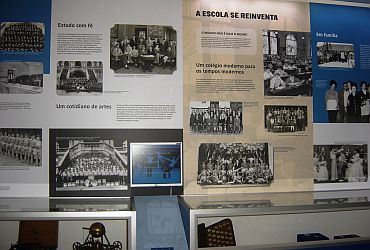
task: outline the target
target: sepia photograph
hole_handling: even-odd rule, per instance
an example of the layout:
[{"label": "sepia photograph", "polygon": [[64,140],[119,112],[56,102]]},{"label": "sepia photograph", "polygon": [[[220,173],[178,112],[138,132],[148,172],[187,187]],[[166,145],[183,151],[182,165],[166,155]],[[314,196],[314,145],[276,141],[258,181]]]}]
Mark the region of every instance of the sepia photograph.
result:
[{"label": "sepia photograph", "polygon": [[45,27],[44,23],[32,22],[0,22],[0,51],[21,52],[42,52],[45,46],[44,42],[45,36]]},{"label": "sepia photograph", "polygon": [[265,121],[264,125],[267,132],[278,133],[289,133],[300,132],[305,131],[308,125],[307,106],[298,106],[276,105],[265,105],[264,107]]},{"label": "sepia photograph", "polygon": [[39,94],[43,92],[43,64],[40,62],[0,62],[0,94]]},{"label": "sepia photograph", "polygon": [[203,143],[199,146],[198,165],[198,172],[197,183],[202,186],[215,185],[268,185],[272,183],[274,178],[273,163],[273,148],[267,143]]},{"label": "sepia photograph", "polygon": [[358,145],[356,144],[336,144],[334,145],[314,145],[313,167],[314,175],[314,183],[333,183],[356,182],[367,182],[368,178],[368,148],[367,144]]},{"label": "sepia photograph", "polygon": [[323,42],[317,42],[317,64],[319,67],[348,68],[350,69],[355,67],[355,60],[354,45],[352,44],[343,43]]},{"label": "sepia photograph", "polygon": [[277,31],[275,30],[263,30],[263,50],[264,72],[264,90],[265,96],[312,96],[312,69],[311,46],[310,40],[311,38],[311,34],[307,32]]},{"label": "sepia photograph", "polygon": [[243,107],[242,102],[231,102],[209,101],[190,101],[190,116],[189,118],[190,134],[200,134],[217,135],[238,134],[242,133],[243,129],[243,117],[242,119]]},{"label": "sepia photograph", "polygon": [[57,65],[57,94],[63,96],[91,96],[102,95],[103,89],[103,66],[102,62],[98,61],[59,61]]},{"label": "sepia photograph", "polygon": [[119,191],[128,189],[128,156],[127,141],[123,133],[113,130],[99,130],[95,129],[85,130],[62,129],[51,132],[54,138],[50,140],[55,143],[54,162],[54,166],[50,166],[53,177],[52,181],[56,192],[65,191]]},{"label": "sepia photograph", "polygon": [[21,167],[42,166],[42,129],[20,128],[0,128],[0,145],[1,149],[0,154],[0,168],[13,169],[11,168]]},{"label": "sepia photograph", "polygon": [[111,28],[110,61],[110,68],[117,74],[171,74],[176,70],[177,60],[177,36],[176,31],[170,26],[150,25],[116,24]]}]

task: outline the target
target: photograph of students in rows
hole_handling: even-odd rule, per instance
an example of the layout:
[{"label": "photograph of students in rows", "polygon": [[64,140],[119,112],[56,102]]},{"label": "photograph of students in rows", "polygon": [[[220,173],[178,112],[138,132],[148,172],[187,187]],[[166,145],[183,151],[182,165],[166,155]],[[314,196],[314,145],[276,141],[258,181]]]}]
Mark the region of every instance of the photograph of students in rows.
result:
[{"label": "photograph of students in rows", "polygon": [[198,102],[194,101],[190,103],[190,116],[189,120],[190,130],[190,134],[212,134],[216,135],[225,134],[240,134],[243,130],[242,106],[242,102],[216,102],[202,101]]},{"label": "photograph of students in rows", "polygon": [[145,25],[137,25],[115,24],[113,28],[111,28],[111,49],[110,47],[111,63],[110,68],[114,70],[115,73],[122,74],[140,74],[144,73],[163,74],[172,74],[176,69],[176,56],[177,52],[176,31],[171,27],[167,26]]},{"label": "photograph of students in rows", "polygon": [[0,128],[0,166],[6,166],[4,167],[15,166],[42,166],[42,143],[41,137],[42,132],[41,129],[31,129],[9,128]]},{"label": "photograph of students in rows", "polygon": [[207,185],[226,185],[249,184],[271,184],[273,181],[273,168],[272,163],[273,159],[270,157],[271,149],[267,143],[204,143],[199,146],[198,171],[197,183],[202,186]]},{"label": "photograph of students in rows", "polygon": [[367,145],[314,145],[313,169],[314,173],[314,179],[315,183],[330,183],[353,182],[366,182],[368,177],[368,160]]},{"label": "photograph of students in rows", "polygon": [[307,106],[289,106],[269,105],[265,105],[265,128],[268,132],[279,133],[294,132],[305,131],[307,126]]},{"label": "photograph of students in rows", "polygon": [[264,30],[263,33],[263,40],[264,82],[265,96],[312,96],[312,70],[310,38],[310,33],[302,32]]},{"label": "photograph of students in rows", "polygon": [[43,23],[31,22],[2,22],[0,25],[0,51],[21,52],[42,52],[44,48],[45,32],[45,26]]},{"label": "photograph of students in rows", "polygon": [[329,84],[329,88],[326,92],[325,96],[326,110],[328,114],[328,119],[329,123],[369,123],[370,113],[370,84],[368,84],[364,81],[360,81],[360,88],[358,91],[357,83],[352,81],[345,81],[342,88],[338,93],[337,88],[337,83],[335,80],[331,80]]}]

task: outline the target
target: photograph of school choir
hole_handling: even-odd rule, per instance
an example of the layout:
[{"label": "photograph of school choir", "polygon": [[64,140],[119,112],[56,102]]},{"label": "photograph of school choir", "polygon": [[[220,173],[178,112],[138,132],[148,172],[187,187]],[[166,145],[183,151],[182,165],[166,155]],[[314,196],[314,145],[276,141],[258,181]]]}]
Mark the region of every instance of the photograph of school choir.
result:
[{"label": "photograph of school choir", "polygon": [[11,128],[0,128],[0,167],[23,166],[42,166],[42,129]]},{"label": "photograph of school choir", "polygon": [[56,162],[55,171],[56,191],[72,191],[95,190],[127,190],[128,186],[127,148],[127,141],[118,146],[112,138],[103,139],[98,137],[56,137]]},{"label": "photograph of school choir", "polygon": [[320,67],[326,67],[349,68],[355,68],[355,59],[354,48],[353,44],[340,43],[324,42],[317,42],[317,65]]},{"label": "photograph of school choir", "polygon": [[2,61],[4,62],[0,62],[0,93],[7,94],[38,94],[43,92],[43,64],[40,62],[19,62],[21,61],[8,62]]},{"label": "photograph of school choir", "polygon": [[42,52],[44,48],[45,26],[43,23],[31,22],[0,22],[0,51],[21,52]]},{"label": "photograph of school choir", "polygon": [[368,148],[367,144],[359,145],[345,144],[339,145],[314,145],[313,167],[315,183],[331,183],[354,182],[366,182],[368,179]]},{"label": "photograph of school choir", "polygon": [[213,134],[217,135],[224,134],[239,134],[243,131],[243,127],[242,112],[243,114],[242,102],[229,102],[207,101],[190,101],[190,119],[189,123],[190,127],[190,134]]},{"label": "photograph of school choir", "polygon": [[171,74],[176,70],[177,42],[176,32],[171,26],[144,25],[115,24],[111,30],[110,61],[110,68],[114,70],[115,73],[122,74],[141,74],[145,73],[152,74]]},{"label": "photograph of school choir", "polygon": [[370,83],[366,83],[366,81],[362,81],[358,84],[353,81],[345,81],[340,88],[336,80],[330,80],[329,84],[328,89],[325,94],[325,101],[328,118],[329,123],[370,123]]},{"label": "photograph of school choir", "polygon": [[270,30],[263,30],[263,50],[264,72],[264,92],[265,96],[312,96],[312,65],[311,56],[310,33],[304,32],[278,31]]},{"label": "photograph of school choir", "polygon": [[103,91],[103,66],[102,62],[98,61],[59,61],[57,65],[57,95],[101,95]]},{"label": "photograph of school choir", "polygon": [[268,143],[202,143],[199,148],[198,169],[198,174],[197,183],[202,186],[211,185],[233,185],[244,184],[248,185],[255,184],[262,185],[271,184],[274,178],[273,169],[272,149]]},{"label": "photograph of school choir", "polygon": [[265,111],[265,129],[269,132],[277,133],[296,132],[305,131],[308,124],[307,113],[307,106],[296,106],[274,105],[267,105],[264,107]]}]

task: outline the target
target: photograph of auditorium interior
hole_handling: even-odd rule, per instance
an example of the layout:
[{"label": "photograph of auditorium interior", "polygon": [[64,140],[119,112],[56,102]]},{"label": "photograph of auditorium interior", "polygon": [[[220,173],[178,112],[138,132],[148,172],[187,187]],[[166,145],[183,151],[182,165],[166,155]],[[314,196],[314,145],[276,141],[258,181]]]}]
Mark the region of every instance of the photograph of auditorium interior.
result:
[{"label": "photograph of auditorium interior", "polygon": [[312,96],[312,65],[311,56],[310,33],[304,32],[281,31],[265,30],[263,32],[263,50],[264,72],[264,90],[265,96]]},{"label": "photograph of auditorium interior", "polygon": [[116,74],[172,74],[176,69],[177,43],[176,30],[169,26],[147,25],[138,25],[116,24],[111,29],[110,63],[110,67]]},{"label": "photograph of auditorium interior", "polygon": [[103,66],[102,62],[98,61],[59,61],[57,65],[57,94],[60,95],[101,95],[103,90]]},{"label": "photograph of auditorium interior", "polygon": [[273,105],[265,105],[265,129],[269,132],[277,133],[298,132],[305,131],[308,124],[307,107],[305,106],[295,106]]},{"label": "photograph of auditorium interior", "polygon": [[42,129],[11,128],[0,128],[0,168],[5,167],[11,167],[22,166],[20,167],[29,166],[42,166]]},{"label": "photograph of auditorium interior", "polygon": [[314,173],[314,179],[315,183],[334,183],[357,182],[366,182],[368,179],[368,146],[365,144],[337,144],[333,145],[314,145],[313,167]]},{"label": "photograph of auditorium interior", "polygon": [[229,102],[207,101],[191,101],[190,104],[190,134],[212,134],[216,135],[225,134],[240,134],[243,130],[242,118],[243,108],[242,102]]},{"label": "photograph of auditorium interior", "polygon": [[128,190],[128,184],[127,151],[127,141],[95,137],[56,137],[56,162],[55,171],[56,191],[72,191],[95,190]]},{"label": "photograph of auditorium interior", "polygon": [[5,94],[38,94],[43,92],[43,64],[39,62],[0,62],[0,93]]},{"label": "photograph of auditorium interior", "polygon": [[202,143],[199,148],[198,167],[198,174],[197,183],[202,186],[209,185],[218,185],[259,184],[271,184],[274,178],[273,169],[272,148],[266,143]]},{"label": "photograph of auditorium interior", "polygon": [[2,22],[0,25],[0,50],[3,51],[26,52],[40,52],[44,49],[44,45],[45,27],[43,23],[31,22]]},{"label": "photograph of auditorium interior", "polygon": [[317,58],[318,62],[317,63],[319,67],[326,67],[347,68],[355,68],[355,59],[354,48],[353,44],[338,43],[326,42],[317,42]]}]

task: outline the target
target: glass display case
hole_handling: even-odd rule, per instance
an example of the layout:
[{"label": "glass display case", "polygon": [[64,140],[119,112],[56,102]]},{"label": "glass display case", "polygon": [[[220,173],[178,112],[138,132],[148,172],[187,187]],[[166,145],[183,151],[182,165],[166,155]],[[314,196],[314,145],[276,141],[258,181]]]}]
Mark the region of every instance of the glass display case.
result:
[{"label": "glass display case", "polygon": [[[179,198],[180,208],[190,250],[201,248],[207,249],[213,246],[224,246],[220,249],[279,249],[308,247],[324,245],[363,244],[370,244],[370,229],[369,225],[370,211],[370,190],[357,190],[353,191],[313,192],[279,193],[247,194],[231,194],[200,196],[183,196]],[[223,223],[227,222],[231,224],[229,232],[221,232]],[[226,238],[231,240],[233,236],[235,240],[225,243]]]},{"label": "glass display case", "polygon": [[[99,198],[53,199],[36,197],[38,198],[4,198],[0,199],[0,249],[9,249],[25,236],[21,234],[27,234],[26,229],[21,229],[24,227],[23,222],[29,222],[52,221],[57,223],[57,249],[75,249],[92,239],[101,241],[105,244],[115,245],[117,247],[108,249],[123,249],[132,250],[136,249],[136,212],[133,199],[127,198]],[[40,237],[42,230],[31,229],[34,238]],[[101,228],[94,228],[97,224]],[[94,234],[94,230],[99,233]]]}]

